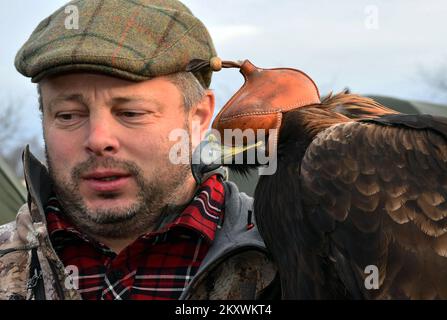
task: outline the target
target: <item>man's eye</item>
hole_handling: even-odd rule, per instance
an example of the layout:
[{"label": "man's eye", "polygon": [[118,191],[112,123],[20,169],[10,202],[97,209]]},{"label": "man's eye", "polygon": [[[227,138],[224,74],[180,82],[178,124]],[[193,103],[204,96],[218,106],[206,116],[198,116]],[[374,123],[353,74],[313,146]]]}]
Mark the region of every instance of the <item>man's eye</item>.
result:
[{"label": "man's eye", "polygon": [[140,115],[140,113],[132,112],[122,112],[121,114],[126,117],[135,117]]},{"label": "man's eye", "polygon": [[145,115],[141,112],[125,111],[121,111],[123,112],[119,112],[118,115],[125,118],[134,119],[139,118]]},{"label": "man's eye", "polygon": [[71,113],[64,113],[62,114],[57,114],[56,117],[58,120],[65,121],[70,121],[76,118],[76,115]]}]

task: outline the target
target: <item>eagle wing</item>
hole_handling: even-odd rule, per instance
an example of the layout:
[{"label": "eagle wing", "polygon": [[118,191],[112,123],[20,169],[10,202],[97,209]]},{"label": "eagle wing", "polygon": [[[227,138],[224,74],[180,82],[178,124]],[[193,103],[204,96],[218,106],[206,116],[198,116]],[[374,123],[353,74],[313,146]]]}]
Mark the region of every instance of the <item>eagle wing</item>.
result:
[{"label": "eagle wing", "polygon": [[[325,290],[337,291],[335,282],[341,283],[347,291],[346,295],[355,298],[382,299],[416,299],[447,298],[447,120],[428,116],[415,116],[396,115],[386,116],[382,120],[367,122],[355,121],[332,126],[317,135],[307,149],[300,168],[301,195],[303,218],[299,226],[301,234],[313,235],[308,237],[301,237],[299,245],[301,247],[299,264],[303,282],[301,297],[314,298]],[[329,264],[333,272],[329,274],[320,269]],[[374,282],[374,271],[378,278]]]}]

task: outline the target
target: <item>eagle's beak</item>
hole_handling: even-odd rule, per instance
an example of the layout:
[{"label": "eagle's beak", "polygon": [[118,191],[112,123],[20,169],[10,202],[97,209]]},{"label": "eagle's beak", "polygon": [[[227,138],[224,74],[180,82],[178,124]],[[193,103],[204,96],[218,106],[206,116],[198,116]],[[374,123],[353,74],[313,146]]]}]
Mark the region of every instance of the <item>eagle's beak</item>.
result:
[{"label": "eagle's beak", "polygon": [[197,183],[200,184],[212,175],[218,173],[226,178],[226,170],[222,166],[229,164],[233,164],[236,156],[240,155],[249,150],[262,147],[265,144],[261,141],[243,146],[229,146],[222,144],[214,134],[210,133],[200,143],[193,153],[191,160],[191,167],[192,173]]}]

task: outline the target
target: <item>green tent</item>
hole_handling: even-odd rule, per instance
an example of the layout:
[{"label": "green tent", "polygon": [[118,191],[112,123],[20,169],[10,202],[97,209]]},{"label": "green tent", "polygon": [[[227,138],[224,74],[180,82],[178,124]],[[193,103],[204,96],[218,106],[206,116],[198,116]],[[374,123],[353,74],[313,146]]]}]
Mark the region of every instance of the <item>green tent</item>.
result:
[{"label": "green tent", "polygon": [[26,202],[26,188],[22,185],[18,179],[4,160],[0,156],[0,225],[14,220],[18,209]]},{"label": "green tent", "polygon": [[369,97],[388,107],[400,112],[408,114],[430,114],[438,116],[447,116],[447,106],[445,105],[423,102],[417,101],[405,100],[384,96],[374,95],[370,95]]}]

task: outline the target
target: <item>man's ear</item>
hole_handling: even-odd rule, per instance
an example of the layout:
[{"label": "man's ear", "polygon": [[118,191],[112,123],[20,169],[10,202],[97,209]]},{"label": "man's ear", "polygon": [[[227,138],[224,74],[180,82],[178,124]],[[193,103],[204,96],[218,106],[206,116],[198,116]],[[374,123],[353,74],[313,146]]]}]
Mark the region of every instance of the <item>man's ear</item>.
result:
[{"label": "man's ear", "polygon": [[192,124],[192,128],[195,132],[199,131],[201,136],[203,137],[205,133],[209,128],[214,113],[215,103],[215,97],[213,91],[208,89],[203,96],[200,102],[196,105],[191,108],[190,113],[190,123]]}]

